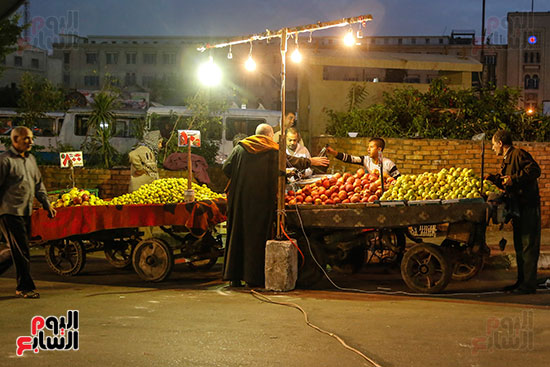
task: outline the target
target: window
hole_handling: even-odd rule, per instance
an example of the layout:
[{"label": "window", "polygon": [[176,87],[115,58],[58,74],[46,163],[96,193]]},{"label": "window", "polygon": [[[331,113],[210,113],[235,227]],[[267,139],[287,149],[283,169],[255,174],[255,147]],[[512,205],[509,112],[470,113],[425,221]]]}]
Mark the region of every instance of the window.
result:
[{"label": "window", "polygon": [[1,56],[0,59],[0,63],[4,65],[6,64],[6,60],[5,56]]},{"label": "window", "polygon": [[540,54],[538,51],[536,54],[536,63],[538,63],[539,65],[540,61]]},{"label": "window", "polygon": [[148,64],[152,65],[156,64],[156,56],[158,56],[154,53],[145,53],[143,56],[143,60],[144,64]]},{"label": "window", "polygon": [[530,89],[530,82],[531,80],[530,75],[525,75],[524,80],[524,89]]},{"label": "window", "polygon": [[530,63],[534,63],[534,54],[532,51],[530,54],[529,61],[530,59]]},{"label": "window", "polygon": [[533,89],[539,89],[539,79],[538,75],[533,75],[532,80],[532,84],[531,82],[532,88]]},{"label": "window", "polygon": [[21,56],[14,56],[14,66],[22,66],[23,64],[23,60]]},{"label": "window", "polygon": [[118,64],[118,53],[106,53],[106,64]]},{"label": "window", "polygon": [[64,74],[63,75],[63,83],[65,86],[69,86],[70,84],[70,74],[66,73]]},{"label": "window", "polygon": [[142,86],[149,88],[153,86],[155,79],[155,77],[153,76],[143,76],[142,79]]},{"label": "window", "polygon": [[403,40],[401,39],[403,38],[399,38],[398,40],[398,44],[401,45]]},{"label": "window", "polygon": [[137,54],[138,53],[133,52],[131,53],[126,53],[126,64],[136,64]]},{"label": "window", "polygon": [[39,59],[35,58],[32,58],[31,61],[31,67],[37,69],[39,68]]},{"label": "window", "polygon": [[97,53],[86,53],[86,63],[89,64],[93,65],[97,63]]},{"label": "window", "polygon": [[529,54],[528,52],[524,52],[524,63],[528,63],[529,58]]},{"label": "window", "polygon": [[174,54],[163,54],[163,64],[175,64],[176,62],[176,55]]},{"label": "window", "polygon": [[99,87],[99,76],[84,76],[84,85],[86,86],[95,87]]},{"label": "window", "polygon": [[85,115],[78,115],[76,116],[75,117],[75,121],[74,134],[77,136],[83,136],[87,135],[88,129],[88,124],[89,116]]},{"label": "window", "polygon": [[10,135],[12,129],[20,124],[20,118],[16,116],[1,116],[0,119],[0,135]]},{"label": "window", "polygon": [[64,52],[63,56],[64,64],[69,64],[70,62],[70,53],[68,52]]},{"label": "window", "polygon": [[443,40],[441,37],[439,40],[439,44],[443,44]]},{"label": "window", "polygon": [[52,118],[39,118],[37,119],[35,124],[32,129],[35,136],[46,136],[50,137],[56,135],[55,122],[55,118],[51,117]]},{"label": "window", "polygon": [[425,44],[430,44],[430,39],[428,38],[425,39]]},{"label": "window", "polygon": [[125,76],[125,85],[129,86],[131,85],[135,85],[136,83],[136,77],[135,73],[131,72],[127,72]]},{"label": "window", "polygon": [[250,136],[255,134],[255,130],[258,125],[262,123],[266,123],[266,119],[251,119],[243,118],[227,117],[226,120],[226,140],[232,140],[238,134],[245,134],[246,136]]},{"label": "window", "polygon": [[411,44],[414,44],[412,45],[416,44],[416,39],[414,38],[411,39]]}]

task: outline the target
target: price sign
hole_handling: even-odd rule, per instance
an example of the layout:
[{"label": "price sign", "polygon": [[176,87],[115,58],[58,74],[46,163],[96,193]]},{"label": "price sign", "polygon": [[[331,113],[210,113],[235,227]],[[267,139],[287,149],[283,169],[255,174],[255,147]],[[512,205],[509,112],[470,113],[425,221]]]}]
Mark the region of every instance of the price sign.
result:
[{"label": "price sign", "polygon": [[60,153],[60,164],[61,168],[66,168],[71,166],[78,167],[83,167],[83,156],[81,151],[76,151],[78,152],[66,152]]},{"label": "price sign", "polygon": [[191,147],[200,147],[201,145],[201,134],[199,130],[178,130],[178,146],[183,147],[189,146],[187,145],[191,143]]}]

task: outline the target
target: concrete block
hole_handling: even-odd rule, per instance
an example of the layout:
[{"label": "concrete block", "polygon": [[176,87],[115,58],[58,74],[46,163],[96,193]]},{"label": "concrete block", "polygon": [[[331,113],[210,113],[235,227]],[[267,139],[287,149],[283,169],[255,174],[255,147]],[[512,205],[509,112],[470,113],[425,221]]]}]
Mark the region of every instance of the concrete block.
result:
[{"label": "concrete block", "polygon": [[294,289],[296,283],[298,271],[297,251],[293,244],[289,241],[268,240],[266,244],[265,259],[265,287],[267,290],[282,291],[289,291]]}]

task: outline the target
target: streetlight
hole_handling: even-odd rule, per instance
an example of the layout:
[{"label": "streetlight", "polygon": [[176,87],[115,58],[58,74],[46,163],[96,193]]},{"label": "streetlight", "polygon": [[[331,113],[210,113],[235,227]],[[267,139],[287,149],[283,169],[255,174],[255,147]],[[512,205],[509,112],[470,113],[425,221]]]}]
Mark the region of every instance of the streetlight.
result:
[{"label": "streetlight", "polygon": [[219,84],[222,76],[221,69],[213,62],[213,58],[210,56],[207,62],[205,62],[199,66],[198,73],[199,80],[206,86],[214,86]]}]

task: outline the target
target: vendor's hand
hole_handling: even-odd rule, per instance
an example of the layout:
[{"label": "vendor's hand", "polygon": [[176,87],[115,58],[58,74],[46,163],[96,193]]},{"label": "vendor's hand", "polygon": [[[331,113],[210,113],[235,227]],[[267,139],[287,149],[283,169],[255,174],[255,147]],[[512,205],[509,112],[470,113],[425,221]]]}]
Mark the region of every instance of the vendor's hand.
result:
[{"label": "vendor's hand", "polygon": [[503,176],[501,177],[502,183],[502,185],[507,186],[511,186],[512,184],[512,180],[510,176]]},{"label": "vendor's hand", "polygon": [[137,170],[133,173],[133,177],[139,177],[145,174],[146,173],[145,170]]},{"label": "vendor's hand", "polygon": [[314,166],[321,166],[325,167],[329,165],[329,159],[326,157],[312,157],[311,159],[310,157],[311,165]]},{"label": "vendor's hand", "polygon": [[327,146],[326,150],[328,154],[335,156],[339,153],[331,147],[329,146]]},{"label": "vendor's hand", "polygon": [[48,210],[49,214],[47,215],[51,218],[54,218],[56,215],[56,211],[53,207],[49,207]]}]

